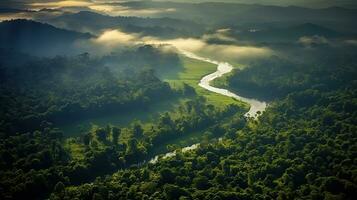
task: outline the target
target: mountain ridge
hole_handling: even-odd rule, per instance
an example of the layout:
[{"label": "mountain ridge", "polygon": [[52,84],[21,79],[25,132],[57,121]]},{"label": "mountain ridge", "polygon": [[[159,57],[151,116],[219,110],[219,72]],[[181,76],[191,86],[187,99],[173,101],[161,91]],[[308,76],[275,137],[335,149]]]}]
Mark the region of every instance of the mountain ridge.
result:
[{"label": "mountain ridge", "polygon": [[31,20],[23,19],[17,19],[15,20],[7,20],[0,23],[0,47],[7,49],[16,49],[23,52],[28,53],[43,55],[50,55],[58,53],[63,53],[66,51],[65,48],[72,45],[76,40],[84,39],[88,39],[94,36],[88,33],[81,33],[73,31],[58,28],[49,24],[39,22]]}]

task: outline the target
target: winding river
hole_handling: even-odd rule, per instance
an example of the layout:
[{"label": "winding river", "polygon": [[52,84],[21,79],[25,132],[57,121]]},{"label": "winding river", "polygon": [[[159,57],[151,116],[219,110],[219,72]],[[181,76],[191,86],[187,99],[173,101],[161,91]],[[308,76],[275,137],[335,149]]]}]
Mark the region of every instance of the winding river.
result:
[{"label": "winding river", "polygon": [[[233,66],[226,62],[220,62],[207,58],[201,57],[190,52],[184,51],[180,51],[183,55],[189,58],[198,60],[210,63],[217,65],[217,71],[214,72],[203,77],[200,81],[198,85],[203,88],[209,91],[233,98],[243,102],[248,103],[250,107],[249,111],[244,115],[247,117],[253,117],[255,120],[266,108],[268,103],[259,100],[248,98],[240,96],[226,89],[219,88],[211,86],[210,82],[224,75],[229,73],[233,70]],[[163,159],[175,156],[177,151],[173,151],[165,154],[161,156],[156,156],[148,162],[153,164],[157,162],[160,158]],[[184,152],[188,151],[193,150],[199,147],[199,143],[186,147],[182,148],[181,151]]]},{"label": "winding river", "polygon": [[210,82],[217,78],[221,77],[226,74],[230,73],[233,69],[232,65],[226,62],[220,62],[212,60],[207,58],[201,57],[189,52],[181,51],[183,55],[187,56],[186,57],[206,62],[211,63],[217,65],[217,71],[214,72],[203,77],[200,81],[199,86],[205,89],[215,93],[234,98],[241,101],[248,103],[250,106],[250,110],[244,115],[247,117],[252,117],[256,118],[258,116],[258,112],[260,113],[266,109],[267,103],[254,99],[243,97],[236,94],[226,89],[217,88],[210,85]]}]

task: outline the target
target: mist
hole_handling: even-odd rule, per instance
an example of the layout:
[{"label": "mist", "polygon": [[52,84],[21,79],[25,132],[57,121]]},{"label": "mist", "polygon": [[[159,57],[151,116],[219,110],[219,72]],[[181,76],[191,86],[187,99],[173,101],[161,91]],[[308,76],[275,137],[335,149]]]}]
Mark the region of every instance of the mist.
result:
[{"label": "mist", "polygon": [[69,199],[84,200],[146,200],[150,199],[185,200],[337,199],[342,200],[356,199],[357,183],[357,133],[357,9],[355,0],[170,0],[0,0],[0,199],[9,200]]},{"label": "mist", "polygon": [[107,30],[105,31],[95,39],[91,39],[89,43],[84,41],[78,43],[77,46],[95,54],[105,54],[125,48],[129,46],[137,46],[145,44],[158,46],[163,45],[170,45],[177,49],[178,51],[190,52],[203,56],[209,56],[217,60],[224,61],[230,61],[238,63],[245,63],[257,59],[266,58],[274,55],[274,51],[267,47],[261,47],[245,45],[223,44],[211,44],[206,42],[207,37],[206,35],[201,38],[179,38],[167,40],[154,37],[143,36],[139,34],[134,34],[126,33],[118,29],[114,30]]}]

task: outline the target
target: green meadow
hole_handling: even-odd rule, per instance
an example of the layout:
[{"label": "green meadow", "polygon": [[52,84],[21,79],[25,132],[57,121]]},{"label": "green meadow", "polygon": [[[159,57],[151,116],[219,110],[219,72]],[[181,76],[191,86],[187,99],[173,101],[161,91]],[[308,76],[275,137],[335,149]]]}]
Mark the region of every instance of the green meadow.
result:
[{"label": "green meadow", "polygon": [[165,81],[169,83],[173,88],[177,88],[182,87],[183,83],[187,84],[195,89],[197,94],[206,98],[208,103],[220,107],[225,106],[231,104],[238,104],[241,106],[248,106],[243,103],[232,98],[211,92],[205,89],[200,87],[198,84],[203,76],[207,75],[216,71],[217,67],[216,65],[202,61],[197,60],[181,56],[181,59],[183,67],[182,71],[173,76],[167,77],[166,76]]}]

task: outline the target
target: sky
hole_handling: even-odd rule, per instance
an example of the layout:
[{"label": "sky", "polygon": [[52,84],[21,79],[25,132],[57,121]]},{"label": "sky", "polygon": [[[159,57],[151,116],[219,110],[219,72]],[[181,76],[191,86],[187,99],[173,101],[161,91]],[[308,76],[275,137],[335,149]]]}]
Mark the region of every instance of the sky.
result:
[{"label": "sky", "polygon": [[[348,7],[352,5],[357,6],[357,1],[355,0],[175,0],[173,1],[182,2],[230,2],[237,3],[258,4],[268,5],[289,6],[301,6],[306,7],[321,8],[333,6],[343,6]],[[160,1],[167,1],[165,0],[157,0]]]},{"label": "sky", "polygon": [[[306,7],[321,8],[333,6],[340,6],[352,8],[357,8],[357,0],[170,0],[168,1],[182,2],[233,2],[238,3],[261,4],[268,5],[291,6],[301,6]],[[34,6],[44,5],[53,6],[86,6],[105,3],[113,2],[132,1],[130,0],[0,0],[0,7],[11,7],[15,6],[19,8],[30,8]],[[152,0],[155,1],[166,1],[168,0]]]},{"label": "sky", "polygon": [[[14,8],[24,10],[34,10],[36,11],[44,9],[56,9],[55,12],[48,10],[44,12],[30,13],[31,12],[18,11],[10,13],[4,12],[0,12],[0,21],[20,18],[33,19],[35,20],[43,17],[46,15],[53,16],[57,16],[66,12],[76,12],[86,10],[92,11],[113,16],[129,16],[152,17],[160,16],[160,14],[170,14],[171,12],[175,12],[175,8],[162,9],[156,8],[143,8],[135,9],[118,4],[114,5],[109,3],[117,2],[136,1],[138,0],[0,0],[0,8]],[[348,8],[353,8],[357,9],[357,0],[141,0],[144,1],[164,1],[187,2],[193,3],[208,2],[227,2],[270,5],[287,6],[298,6],[314,8],[324,8],[334,6],[340,6]]]}]

